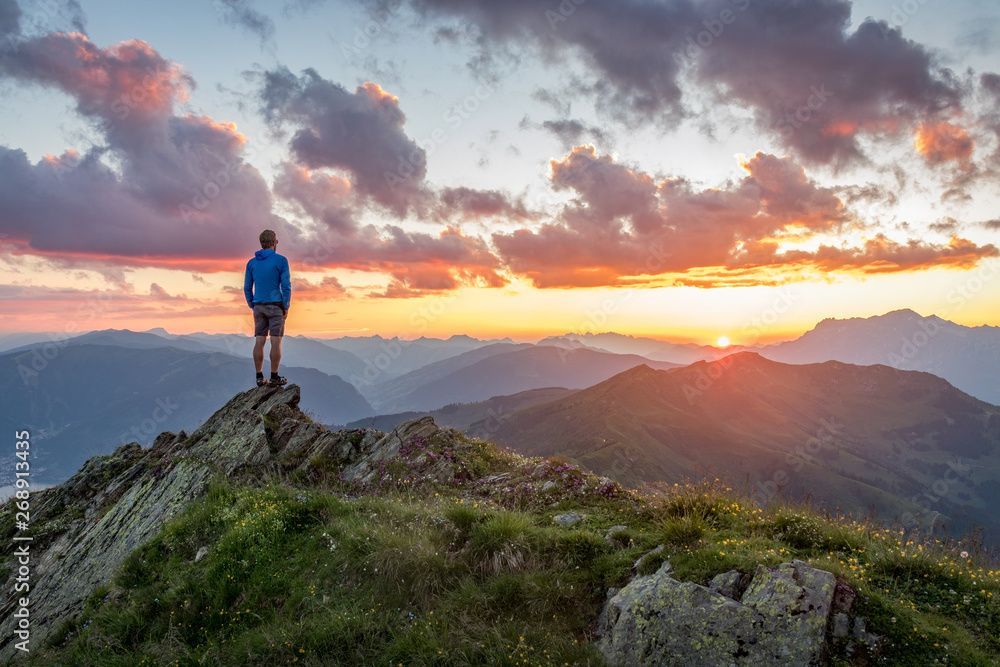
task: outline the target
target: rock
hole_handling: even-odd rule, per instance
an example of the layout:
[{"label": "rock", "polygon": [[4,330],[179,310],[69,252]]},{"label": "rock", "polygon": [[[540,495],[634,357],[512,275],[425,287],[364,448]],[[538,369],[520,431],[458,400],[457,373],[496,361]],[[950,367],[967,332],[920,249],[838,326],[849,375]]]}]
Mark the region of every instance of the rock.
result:
[{"label": "rock", "polygon": [[624,525],[613,525],[605,533],[604,540],[610,544],[618,544],[623,541],[628,537],[628,527]]},{"label": "rock", "polygon": [[[655,559],[657,560],[661,559],[666,549],[665,545],[661,544],[641,556],[633,565],[633,569],[640,572],[646,567],[643,567]],[[669,564],[664,561],[664,562],[668,567],[669,570]]]},{"label": "rock", "polygon": [[547,480],[541,487],[540,491],[543,493],[547,493],[551,491],[557,487],[557,483],[553,480]]},{"label": "rock", "polygon": [[558,525],[565,528],[571,527],[583,521],[585,516],[577,512],[568,512],[553,516],[553,522]]},{"label": "rock", "polygon": [[831,609],[835,612],[842,612],[846,613],[850,612],[856,597],[856,591],[844,582],[838,582],[836,585]]},{"label": "rock", "polygon": [[362,439],[360,446],[348,452],[341,451],[339,458],[344,465],[341,472],[341,479],[366,484],[376,480],[384,464],[397,457],[406,445],[426,440],[442,431],[429,415],[399,425],[391,432],[377,439],[371,438]]},{"label": "rock", "polygon": [[703,586],[674,579],[666,562],[655,574],[637,577],[608,600],[599,620],[599,649],[611,665],[689,665],[710,666],[752,665],[759,667],[820,664],[823,656],[825,633],[835,582],[834,574],[813,568],[799,560],[771,569],[758,567],[740,603]]},{"label": "rock", "polygon": [[847,638],[850,632],[850,620],[847,614],[843,612],[834,613],[833,619],[832,636],[837,639],[842,639]]},{"label": "rock", "polygon": [[[38,536],[32,545],[32,640],[41,646],[59,625],[74,618],[83,609],[83,602],[95,589],[111,580],[129,554],[155,536],[165,523],[206,492],[210,481],[218,476],[258,480],[299,470],[309,470],[312,461],[328,461],[347,473],[347,478],[365,481],[377,474],[382,463],[399,456],[400,447],[441,432],[430,417],[405,423],[387,435],[373,430],[331,431],[307,418],[299,409],[300,389],[294,384],[283,388],[255,388],[238,394],[191,434],[159,434],[153,447],[144,449],[135,443],[122,446],[112,454],[91,458],[74,476],[62,484],[33,494],[32,527]],[[13,614],[0,615],[0,664],[9,660],[14,653]],[[208,551],[201,547],[194,558],[199,561]]]},{"label": "rock", "polygon": [[747,587],[750,581],[750,576],[736,570],[732,570],[725,573],[719,574],[710,581],[708,586],[710,590],[721,594],[731,599],[739,601]]},{"label": "rock", "polygon": [[198,550],[193,561],[198,562],[206,556],[208,552],[208,546],[201,546]]},{"label": "rock", "polygon": [[850,635],[859,643],[874,649],[882,638],[878,635],[867,631],[864,618],[860,617],[855,617]]}]

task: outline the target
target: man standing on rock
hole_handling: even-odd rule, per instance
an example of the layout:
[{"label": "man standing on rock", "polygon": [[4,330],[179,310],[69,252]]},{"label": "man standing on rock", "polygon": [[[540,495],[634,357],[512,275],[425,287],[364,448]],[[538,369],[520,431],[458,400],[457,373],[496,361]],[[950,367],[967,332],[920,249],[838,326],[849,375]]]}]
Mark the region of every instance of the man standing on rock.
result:
[{"label": "man standing on rock", "polygon": [[[282,386],[288,381],[278,374],[281,357],[281,346],[285,321],[290,306],[291,294],[290,272],[288,260],[283,256],[276,253],[277,239],[274,230],[264,230],[259,236],[261,248],[246,264],[244,291],[247,304],[253,310],[255,329],[255,342],[253,353],[257,386]],[[265,380],[262,372],[265,342],[269,334],[271,338],[270,358],[271,374],[269,380]]]}]

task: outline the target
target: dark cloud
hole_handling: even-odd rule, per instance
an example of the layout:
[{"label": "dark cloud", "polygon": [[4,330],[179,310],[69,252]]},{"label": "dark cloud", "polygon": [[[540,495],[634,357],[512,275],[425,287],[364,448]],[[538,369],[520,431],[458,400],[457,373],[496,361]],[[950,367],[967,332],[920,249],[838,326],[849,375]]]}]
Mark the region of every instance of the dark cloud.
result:
[{"label": "dark cloud", "polygon": [[[435,22],[459,20],[473,30],[480,52],[530,45],[551,61],[579,54],[593,71],[593,79],[583,87],[596,96],[599,109],[633,123],[651,121],[667,123],[686,113],[679,80],[684,72],[704,90],[714,91],[721,102],[750,108],[760,128],[775,134],[807,162],[843,163],[864,158],[858,140],[862,135],[879,136],[908,131],[912,125],[959,107],[964,93],[952,73],[939,67],[929,51],[883,22],[866,20],[852,30],[850,0],[709,0],[698,3],[687,0],[590,0],[541,6],[530,0],[499,3],[488,0],[405,0],[422,18]],[[383,6],[387,0],[367,0],[367,4]]]},{"label": "dark cloud", "polygon": [[511,199],[507,194],[496,190],[481,190],[464,187],[451,187],[440,190],[437,208],[438,216],[443,219],[476,220],[491,218],[501,218],[506,220],[521,221],[533,218],[536,214],[528,210],[523,201]]},{"label": "dark cloud", "polygon": [[265,73],[261,94],[262,110],[268,120],[277,125],[289,125],[295,128],[290,144],[291,153],[300,164],[309,168],[335,168],[349,171],[357,193],[402,217],[412,209],[422,210],[429,197],[424,181],[426,174],[426,153],[404,131],[405,116],[399,106],[397,98],[383,90],[378,84],[367,82],[352,92],[308,69],[298,76],[281,67]]},{"label": "dark cloud", "polygon": [[587,141],[593,141],[600,144],[608,144],[610,137],[605,131],[595,126],[588,125],[577,119],[567,118],[543,121],[540,127],[555,136],[566,150]]},{"label": "dark cloud", "polygon": [[[953,237],[945,246],[914,241],[898,243],[866,227],[852,216],[834,189],[819,186],[793,161],[760,152],[745,162],[746,177],[723,188],[696,189],[684,180],[662,179],[616,161],[588,146],[578,147],[563,159],[551,161],[551,177],[554,189],[572,191],[576,196],[555,219],[536,228],[493,234],[494,243],[511,271],[530,278],[538,287],[576,287],[650,282],[650,276],[710,271],[712,285],[736,271],[742,284],[757,279],[769,285],[780,272],[813,268],[825,271],[890,272],[938,266],[971,266],[984,257],[997,256],[997,249]],[[870,237],[861,246],[838,248],[821,245],[816,251],[782,250],[782,243],[834,235],[849,229],[862,230]]]},{"label": "dark cloud", "polygon": [[396,98],[374,83],[365,83],[352,92],[308,69],[299,77],[284,69],[266,72],[261,91],[262,111],[270,123],[295,127],[289,146],[295,164],[285,164],[275,184],[275,193],[313,225],[305,236],[295,241],[296,250],[305,262],[317,265],[384,271],[392,276],[392,287],[382,296],[405,297],[471,285],[499,286],[506,282],[499,272],[501,264],[484,241],[448,225],[437,234],[409,231],[395,225],[380,227],[360,223],[361,212],[373,205],[400,217],[415,214],[449,223],[490,218],[525,220],[532,216],[523,203],[499,191],[457,187],[435,190],[426,183],[426,152],[404,132],[405,117]]},{"label": "dark cloud", "polygon": [[[81,33],[54,33],[32,38],[16,37],[0,54],[0,77],[60,89],[75,99],[78,112],[95,123],[106,143],[82,154],[70,149],[60,156],[48,156],[32,164],[21,150],[0,147],[0,233],[7,233],[10,244],[26,252],[104,257],[127,263],[200,266],[208,270],[222,267],[212,259],[241,257],[261,228],[288,229],[288,225],[271,213],[271,191],[257,171],[243,160],[245,139],[232,124],[219,123],[205,116],[176,114],[175,106],[186,98],[194,81],[177,65],[165,59],[146,43],[135,39],[101,49]],[[246,244],[234,243],[234,239],[247,238]]]},{"label": "dark cloud", "polygon": [[851,32],[851,3],[846,0],[821,0],[806,3],[793,0],[771,0],[750,3],[709,47],[699,50],[694,75],[705,86],[717,89],[721,100],[749,105],[762,129],[777,130],[785,144],[809,162],[844,162],[863,157],[857,139],[862,135],[889,135],[908,130],[908,126],[960,106],[962,90],[950,71],[940,69],[928,50],[882,22],[867,19]]},{"label": "dark cloud", "polygon": [[570,114],[571,106],[569,101],[566,96],[547,89],[537,89],[532,94],[532,98],[551,107],[559,116],[567,116]]},{"label": "dark cloud", "polygon": [[[681,92],[677,82],[680,64],[677,57],[684,43],[683,26],[696,25],[699,14],[690,0],[671,0],[655,3],[642,0],[589,0],[585,3],[573,2],[539,4],[533,0],[513,0],[501,3],[488,0],[408,0],[407,4],[425,19],[449,21],[457,19],[465,24],[466,30],[450,31],[457,35],[471,33],[480,50],[473,63],[478,67],[495,62],[506,47],[508,55],[515,52],[521,44],[529,44],[550,61],[562,60],[567,49],[579,53],[597,73],[600,106],[613,115],[635,121],[681,114]],[[371,7],[379,8],[398,3],[385,0],[358,0]]]},{"label": "dark cloud", "polygon": [[985,110],[980,117],[980,122],[987,132],[993,135],[994,149],[991,157],[993,166],[993,173],[1000,167],[1000,74],[990,72],[981,74],[979,81],[982,94],[986,99]]},{"label": "dark cloud", "polygon": [[14,0],[0,0],[0,47],[3,47],[3,40],[9,37],[18,35],[20,31],[21,10],[19,4]]},{"label": "dark cloud", "polygon": [[275,32],[275,25],[272,19],[257,10],[246,0],[219,0],[222,10],[223,20],[230,24],[243,28],[255,35],[264,43],[272,40]]},{"label": "dark cloud", "polygon": [[929,229],[936,232],[949,234],[958,232],[961,226],[959,222],[955,218],[949,217],[945,217],[929,225]]}]

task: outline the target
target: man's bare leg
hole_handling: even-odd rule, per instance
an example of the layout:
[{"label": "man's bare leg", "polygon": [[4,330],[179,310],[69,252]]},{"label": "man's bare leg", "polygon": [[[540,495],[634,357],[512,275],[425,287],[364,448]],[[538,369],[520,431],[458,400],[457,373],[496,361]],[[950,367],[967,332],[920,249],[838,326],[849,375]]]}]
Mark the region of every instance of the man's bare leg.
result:
[{"label": "man's bare leg", "polygon": [[271,336],[270,359],[271,374],[273,375],[277,374],[279,369],[281,358],[281,350],[282,336]]},{"label": "man's bare leg", "polygon": [[[256,372],[261,374],[262,370],[264,357],[264,348],[267,336],[256,336],[253,351],[253,359]],[[273,346],[272,348],[272,360],[273,358]]]}]

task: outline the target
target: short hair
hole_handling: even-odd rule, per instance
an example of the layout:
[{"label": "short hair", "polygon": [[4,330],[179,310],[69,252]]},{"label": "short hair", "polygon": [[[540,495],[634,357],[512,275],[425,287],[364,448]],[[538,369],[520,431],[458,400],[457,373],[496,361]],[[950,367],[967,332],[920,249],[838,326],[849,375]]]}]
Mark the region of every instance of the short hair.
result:
[{"label": "short hair", "polygon": [[273,247],[276,242],[276,234],[273,230],[267,229],[260,233],[259,240],[262,248],[266,248]]}]

